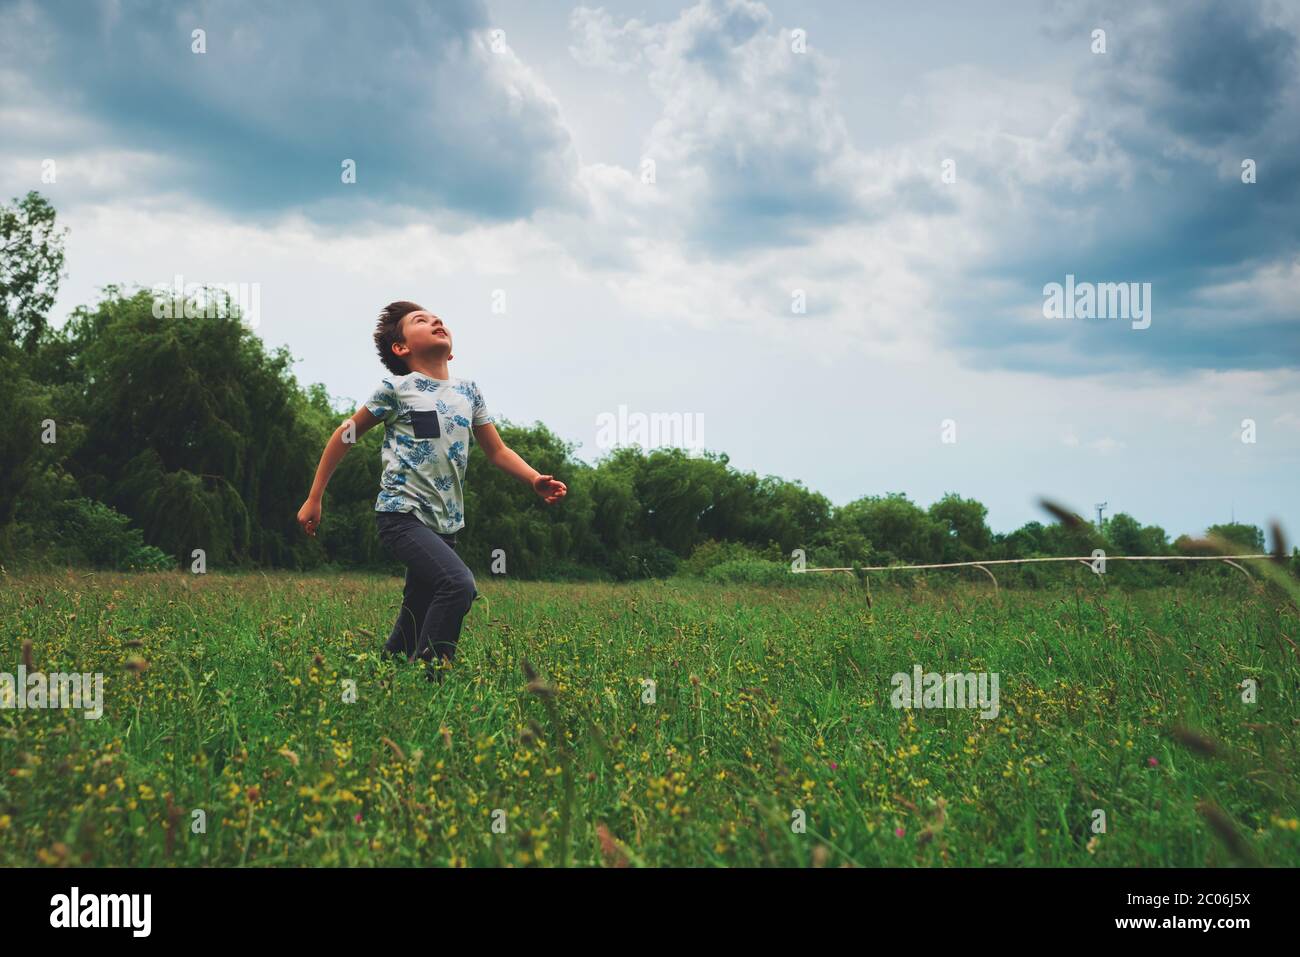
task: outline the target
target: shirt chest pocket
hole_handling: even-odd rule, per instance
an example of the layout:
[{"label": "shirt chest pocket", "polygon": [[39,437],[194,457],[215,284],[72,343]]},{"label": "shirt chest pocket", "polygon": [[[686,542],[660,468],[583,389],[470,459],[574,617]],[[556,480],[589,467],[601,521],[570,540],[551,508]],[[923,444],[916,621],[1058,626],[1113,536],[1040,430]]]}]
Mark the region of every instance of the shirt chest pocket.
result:
[{"label": "shirt chest pocket", "polygon": [[410,415],[415,438],[438,438],[442,435],[436,410],[423,411],[411,410]]}]

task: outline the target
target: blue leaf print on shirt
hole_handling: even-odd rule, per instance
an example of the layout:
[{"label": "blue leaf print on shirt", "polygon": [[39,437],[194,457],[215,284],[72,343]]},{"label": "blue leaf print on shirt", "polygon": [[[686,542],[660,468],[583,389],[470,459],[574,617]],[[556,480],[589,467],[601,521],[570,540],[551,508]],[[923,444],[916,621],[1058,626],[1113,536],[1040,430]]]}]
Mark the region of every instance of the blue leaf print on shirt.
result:
[{"label": "blue leaf print on shirt", "polygon": [[438,412],[445,417],[448,430],[455,427],[465,428],[468,429],[470,421],[463,416],[456,413],[443,400],[438,400],[436,404]]},{"label": "blue leaf print on shirt", "polygon": [[447,475],[439,475],[434,477],[433,484],[436,489],[441,492],[449,491],[452,487],[453,481],[451,476]]},{"label": "blue leaf print on shirt", "polygon": [[[403,468],[414,470],[424,462],[434,460],[436,456],[436,451],[432,443],[427,440],[416,440],[401,433],[395,433],[396,444],[402,448],[394,451],[394,455]],[[402,455],[402,449],[406,450],[406,455]]]},{"label": "blue leaf print on shirt", "polygon": [[394,451],[394,456],[399,464],[406,469],[415,469],[416,465],[407,456],[403,455],[402,449],[413,450],[416,443],[414,439],[399,432],[394,432],[394,440],[397,447]]},{"label": "blue leaf print on shirt", "polygon": [[383,379],[380,387],[376,389],[370,398],[366,403],[366,407],[375,415],[380,418],[385,418],[393,412],[397,404],[395,389],[389,380]]},{"label": "blue leaf print on shirt", "polygon": [[458,383],[453,390],[462,395],[473,404],[477,399],[476,391],[470,383]]},{"label": "blue leaf print on shirt", "polygon": [[417,466],[427,461],[431,461],[435,458],[436,452],[432,443],[426,440],[422,440],[414,444],[411,450],[410,457]]},{"label": "blue leaf print on shirt", "polygon": [[449,461],[461,468],[465,468],[465,447],[463,442],[457,441],[451,444],[447,450],[446,454]]},{"label": "blue leaf print on shirt", "polygon": [[415,379],[415,384],[418,391],[424,392],[428,392],[436,390],[440,384],[424,378]]}]

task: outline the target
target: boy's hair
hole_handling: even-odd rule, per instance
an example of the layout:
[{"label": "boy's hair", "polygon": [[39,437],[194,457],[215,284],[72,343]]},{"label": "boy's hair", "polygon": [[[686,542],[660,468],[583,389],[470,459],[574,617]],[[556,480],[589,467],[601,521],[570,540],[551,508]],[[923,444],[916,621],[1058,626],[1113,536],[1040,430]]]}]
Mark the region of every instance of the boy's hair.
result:
[{"label": "boy's hair", "polygon": [[405,361],[392,352],[392,344],[405,341],[400,329],[401,319],[410,312],[423,311],[423,307],[411,301],[396,301],[385,306],[379,316],[379,321],[374,333],[374,340],[382,362],[394,375],[407,375],[410,371]]}]

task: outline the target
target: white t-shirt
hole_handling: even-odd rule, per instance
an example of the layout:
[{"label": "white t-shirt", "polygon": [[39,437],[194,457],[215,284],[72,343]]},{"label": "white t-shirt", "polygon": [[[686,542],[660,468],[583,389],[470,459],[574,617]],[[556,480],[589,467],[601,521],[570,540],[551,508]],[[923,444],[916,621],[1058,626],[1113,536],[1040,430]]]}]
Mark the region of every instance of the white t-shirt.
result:
[{"label": "white t-shirt", "polygon": [[438,380],[413,371],[405,376],[387,376],[366,403],[366,408],[384,423],[385,435],[382,447],[383,475],[375,509],[380,512],[411,511],[434,531],[449,535],[464,527],[463,485],[469,451],[474,441],[472,428],[494,421],[475,382],[457,378]]}]

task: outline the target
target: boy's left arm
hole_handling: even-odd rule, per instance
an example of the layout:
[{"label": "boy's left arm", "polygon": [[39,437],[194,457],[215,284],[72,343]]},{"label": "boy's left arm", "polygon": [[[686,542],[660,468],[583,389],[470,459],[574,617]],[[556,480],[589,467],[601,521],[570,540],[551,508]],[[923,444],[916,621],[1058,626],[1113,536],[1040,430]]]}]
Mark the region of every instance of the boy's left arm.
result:
[{"label": "boy's left arm", "polygon": [[497,467],[527,484],[548,504],[552,504],[567,495],[567,485],[549,475],[543,475],[529,465],[516,453],[505,444],[497,432],[494,425],[490,422],[473,428],[475,439],[482,448],[488,461]]}]

